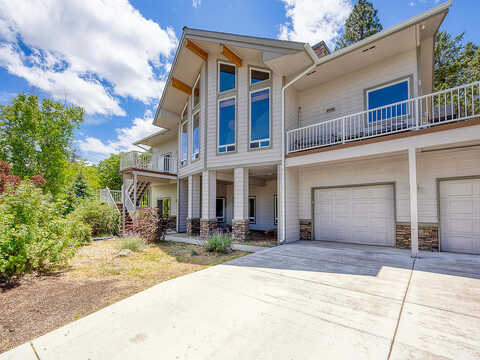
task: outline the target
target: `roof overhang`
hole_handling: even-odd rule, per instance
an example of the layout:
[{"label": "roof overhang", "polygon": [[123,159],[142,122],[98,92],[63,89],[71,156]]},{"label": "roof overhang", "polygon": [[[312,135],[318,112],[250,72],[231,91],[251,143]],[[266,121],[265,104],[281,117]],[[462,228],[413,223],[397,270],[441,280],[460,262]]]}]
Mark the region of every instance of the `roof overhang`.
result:
[{"label": "roof overhang", "polygon": [[154,147],[152,146],[158,145],[172,139],[176,136],[176,132],[168,129],[164,128],[153,134],[139,140],[138,140],[132,144],[137,145],[144,145]]}]

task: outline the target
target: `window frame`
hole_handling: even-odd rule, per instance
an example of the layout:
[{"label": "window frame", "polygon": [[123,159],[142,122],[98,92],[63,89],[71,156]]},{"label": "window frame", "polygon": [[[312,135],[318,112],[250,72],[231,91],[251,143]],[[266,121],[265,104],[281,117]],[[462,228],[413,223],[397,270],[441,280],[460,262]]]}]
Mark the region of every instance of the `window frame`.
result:
[{"label": "window frame", "polygon": [[[237,151],[237,135],[236,137],[237,129],[237,94],[232,94],[231,96],[222,97],[217,99],[217,136],[216,153],[222,155],[232,153]],[[229,144],[220,145],[220,102],[224,101],[234,99],[235,108],[234,115],[235,128],[234,135],[234,142]],[[227,150],[223,152],[219,151],[220,148],[224,148]],[[228,148],[232,146],[234,146],[234,149],[229,151]]]},{"label": "window frame", "polygon": [[[249,121],[248,144],[248,150],[259,150],[272,147],[271,136],[272,119],[271,92],[272,94],[271,86],[267,86],[265,87],[250,89],[248,97],[249,97],[248,104],[249,110],[249,118],[248,123]],[[268,121],[269,125],[269,137],[267,138],[256,140],[252,140],[252,112],[251,114],[252,107],[251,94],[257,92],[264,91],[268,89],[269,99],[269,117]],[[251,145],[253,143],[258,143],[258,146],[252,148]],[[268,145],[261,145],[261,143],[267,141],[268,141]]]},{"label": "window frame", "polygon": [[[271,70],[263,68],[257,67],[251,66],[253,67],[249,67],[249,73],[248,71],[249,81],[249,85],[251,86],[255,86],[261,84],[266,83],[272,80],[272,74]],[[252,70],[260,71],[261,72],[267,73],[269,74],[269,78],[265,80],[260,81],[255,83],[252,82]]]},{"label": "window frame", "polygon": [[273,199],[273,201],[274,225],[278,225],[278,194],[274,194]]},{"label": "window frame", "polygon": [[172,201],[170,197],[161,197],[157,199],[157,208],[159,208],[158,206],[158,202],[161,201],[162,203],[162,214],[163,216],[165,205],[165,201],[168,201],[168,216],[169,218],[172,214]]},{"label": "window frame", "polygon": [[[188,121],[189,123],[188,114],[188,106],[189,102],[187,101],[185,105],[181,115],[180,132],[180,166],[184,166],[188,164],[188,148],[189,136]],[[187,127],[186,135],[187,133],[186,144],[187,142],[186,157],[184,161],[183,157],[183,127],[186,123]],[[185,121],[184,119],[184,115],[187,111],[187,115]]]},{"label": "window frame", "polygon": [[[248,216],[249,224],[256,224],[256,219],[257,209],[256,196],[249,196],[248,199]],[[250,216],[250,200],[253,200],[254,202],[254,217]]]},{"label": "window frame", "polygon": [[[382,84],[376,85],[370,88],[364,90],[364,101],[365,109],[363,110],[368,111],[376,109],[376,108],[369,109],[369,94],[372,92],[402,83],[407,82],[407,88],[408,94],[406,99],[399,102],[403,102],[412,98],[412,89],[413,75],[407,75],[387,82]],[[370,124],[381,123],[390,119],[394,117],[393,116],[380,119],[381,120],[369,121],[370,115],[366,115],[366,120],[367,126]],[[399,103],[397,102],[392,102],[391,104],[380,106],[379,108],[387,107]],[[413,110],[411,108],[406,114],[400,116],[405,116]],[[377,111],[382,111],[381,109]]]},{"label": "window frame", "polygon": [[[200,137],[201,139],[200,132],[200,123],[201,125],[200,118],[200,108],[196,109],[194,113],[192,113],[191,122],[192,141],[191,158],[192,162],[200,159]],[[194,121],[195,117],[198,113],[198,150],[199,151],[195,152],[194,145]]]},{"label": "window frame", "polygon": [[199,108],[201,103],[201,98],[200,84],[199,87],[199,100],[198,104],[195,105],[194,100],[195,102],[195,98],[194,91],[195,93],[195,88],[200,81],[201,74],[199,73],[194,84],[192,88],[191,98],[191,102],[192,112],[197,110],[198,106]]},{"label": "window frame", "polygon": [[[236,92],[238,88],[238,67],[233,63],[223,60],[218,60],[217,63],[217,95],[227,94],[230,92]],[[233,66],[235,70],[235,86],[233,89],[223,90],[225,91],[220,91],[220,65],[222,64],[230,66]]]},{"label": "window frame", "polygon": [[225,223],[226,213],[226,198],[221,196],[217,197],[216,196],[216,201],[221,200],[222,200],[223,206],[223,216],[222,218],[216,217],[217,222]]}]

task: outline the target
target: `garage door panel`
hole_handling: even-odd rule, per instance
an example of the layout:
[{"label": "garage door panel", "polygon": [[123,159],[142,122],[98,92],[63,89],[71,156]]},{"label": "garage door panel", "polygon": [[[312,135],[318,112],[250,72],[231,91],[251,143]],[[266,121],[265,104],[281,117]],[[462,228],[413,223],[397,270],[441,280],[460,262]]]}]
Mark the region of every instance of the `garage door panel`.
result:
[{"label": "garage door panel", "polygon": [[394,197],[392,185],[374,185],[372,186],[344,187],[336,189],[319,189],[314,192],[315,206],[314,204],[315,227],[314,232],[316,240],[338,241],[345,242],[394,246]]}]

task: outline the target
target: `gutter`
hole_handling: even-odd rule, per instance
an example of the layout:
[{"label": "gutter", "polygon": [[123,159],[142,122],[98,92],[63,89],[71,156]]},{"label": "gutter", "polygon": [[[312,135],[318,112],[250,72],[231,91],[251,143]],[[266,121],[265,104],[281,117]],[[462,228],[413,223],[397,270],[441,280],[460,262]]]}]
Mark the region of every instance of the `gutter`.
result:
[{"label": "gutter", "polygon": [[286,154],[285,131],[285,90],[291,85],[297,81],[302,78],[308,73],[315,69],[319,63],[319,59],[309,44],[303,44],[306,52],[312,60],[313,64],[308,67],[295,77],[286,84],[282,86],[281,95],[281,118],[282,130],[282,164],[281,168],[282,188],[282,204],[281,202],[282,210],[282,235],[280,241],[281,244],[285,243],[286,239],[286,185],[285,158]]}]

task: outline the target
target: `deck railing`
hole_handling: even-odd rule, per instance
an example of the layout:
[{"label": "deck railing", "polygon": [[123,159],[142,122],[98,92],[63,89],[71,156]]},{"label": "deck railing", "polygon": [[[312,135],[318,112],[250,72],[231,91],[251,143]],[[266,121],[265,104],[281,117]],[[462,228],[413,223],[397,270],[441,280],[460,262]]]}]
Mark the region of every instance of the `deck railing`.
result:
[{"label": "deck railing", "polygon": [[143,170],[147,170],[175,174],[177,173],[177,162],[175,157],[170,155],[163,155],[153,154],[149,152],[144,152],[133,151],[121,153],[120,158],[120,171],[127,169],[132,168]]},{"label": "deck railing", "polygon": [[469,84],[413,98],[400,102],[381,107],[352,114],[304,127],[291,130],[287,132],[287,153],[292,153],[322,147],[334,145],[411,130],[416,130],[441,124],[469,119],[480,116],[480,81]]},{"label": "deck railing", "polygon": [[[104,189],[100,189],[99,194],[99,198],[100,202],[105,203],[113,207],[120,213],[119,209],[118,208],[117,203],[121,203],[121,191],[111,190],[108,187]],[[120,198],[118,202],[116,198],[117,197],[118,197],[117,193],[120,193]]]}]

